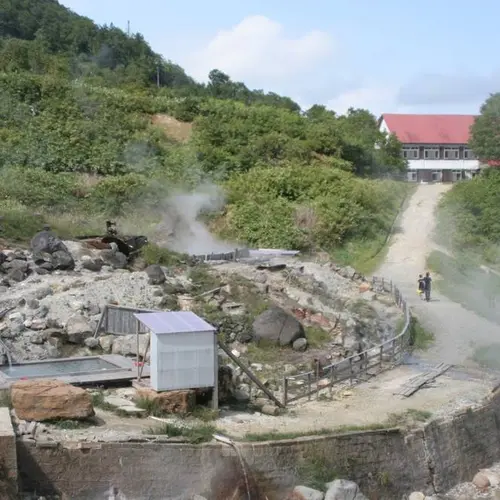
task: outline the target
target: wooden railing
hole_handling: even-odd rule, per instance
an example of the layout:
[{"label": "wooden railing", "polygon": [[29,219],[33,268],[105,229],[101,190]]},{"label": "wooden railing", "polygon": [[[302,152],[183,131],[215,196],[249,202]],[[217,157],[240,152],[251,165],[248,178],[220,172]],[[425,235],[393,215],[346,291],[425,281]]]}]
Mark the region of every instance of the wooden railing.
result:
[{"label": "wooden railing", "polygon": [[340,361],[324,367],[317,366],[315,370],[284,377],[283,384],[283,405],[286,406],[292,402],[307,397],[311,399],[312,394],[318,394],[320,390],[329,389],[331,393],[335,385],[348,381],[351,383],[362,376],[372,376],[401,362],[410,342],[410,310],[399,290],[392,282],[382,278],[372,277],[372,290],[380,292],[390,292],[393,296],[395,304],[401,308],[404,314],[404,324],[402,330],[393,338]]}]

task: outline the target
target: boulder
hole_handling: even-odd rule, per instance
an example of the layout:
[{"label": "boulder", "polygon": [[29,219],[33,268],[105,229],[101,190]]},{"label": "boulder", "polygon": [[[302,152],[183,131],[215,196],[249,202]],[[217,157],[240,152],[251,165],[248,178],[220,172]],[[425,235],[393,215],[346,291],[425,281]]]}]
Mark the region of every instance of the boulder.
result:
[{"label": "boulder", "polygon": [[298,486],[293,489],[292,495],[293,500],[323,500],[325,496],[323,492],[304,486]]},{"label": "boulder", "polygon": [[412,492],[408,498],[408,500],[426,500],[426,495],[421,492]]},{"label": "boulder", "polygon": [[487,475],[482,472],[478,472],[474,477],[472,481],[472,482],[478,489],[483,490],[487,489],[490,485],[490,481]]},{"label": "boulder", "polygon": [[178,390],[162,392],[157,392],[149,388],[136,387],[136,392],[137,398],[152,401],[159,410],[166,413],[177,414],[182,414],[191,413],[194,409],[196,405],[196,391],[192,390]]},{"label": "boulder", "polygon": [[143,334],[139,335],[139,354],[137,351],[137,340],[135,334],[128,335],[120,335],[115,337],[113,341],[112,348],[112,354],[118,354],[124,356],[135,356],[138,354],[141,358],[146,353],[146,359],[147,361],[149,358],[149,349],[147,353],[146,351],[149,334]]},{"label": "boulder", "polygon": [[252,339],[257,342],[263,341],[282,346],[288,346],[292,344],[299,338],[305,338],[305,333],[302,324],[294,317],[279,307],[274,307],[267,310],[255,318],[252,327]]},{"label": "boulder", "polygon": [[357,484],[351,481],[342,479],[338,479],[326,484],[327,490],[325,495],[324,500],[368,500],[366,496],[361,493]]},{"label": "boulder", "polygon": [[90,394],[85,390],[57,380],[45,380],[22,380],[14,383],[11,390],[12,405],[19,419],[41,421],[59,419],[83,419],[94,416],[94,411]]},{"label": "boulder", "polygon": [[72,256],[68,250],[58,250],[51,255],[51,264],[54,270],[73,270],[75,266],[74,260]]},{"label": "boulder", "polygon": [[100,254],[104,264],[112,267],[115,269],[123,269],[128,265],[128,260],[126,255],[118,251],[112,251],[104,250]]},{"label": "boulder", "polygon": [[11,269],[8,274],[8,278],[12,281],[16,282],[20,282],[26,279],[27,275],[25,272],[20,269]]},{"label": "boulder", "polygon": [[80,314],[73,314],[68,320],[66,324],[66,330],[68,337],[68,342],[75,344],[82,344],[86,338],[93,334],[94,330],[93,326],[89,320]]},{"label": "boulder", "polygon": [[166,277],[164,272],[160,265],[154,264],[147,267],[145,271],[149,279],[149,285],[158,285],[162,284],[166,281]]},{"label": "boulder", "polygon": [[[36,234],[32,239],[30,244],[34,257],[35,262],[37,262],[37,257],[42,255],[44,253],[52,255],[54,253],[60,250],[68,251],[67,247],[64,244],[54,233],[48,230],[43,230]],[[42,259],[43,261],[46,259]]]},{"label": "boulder", "polygon": [[23,273],[27,273],[29,268],[28,262],[26,260],[22,259],[15,259],[5,264],[4,265],[5,268],[12,271],[15,270],[19,270],[23,272]]},{"label": "boulder", "polygon": [[307,339],[305,338],[299,338],[293,342],[292,346],[295,351],[302,352],[306,350],[307,348]]},{"label": "boulder", "polygon": [[81,264],[84,269],[94,272],[99,272],[102,268],[104,264],[105,263],[101,260],[103,259],[97,258],[93,259],[93,258],[87,255],[83,255],[81,260]]}]

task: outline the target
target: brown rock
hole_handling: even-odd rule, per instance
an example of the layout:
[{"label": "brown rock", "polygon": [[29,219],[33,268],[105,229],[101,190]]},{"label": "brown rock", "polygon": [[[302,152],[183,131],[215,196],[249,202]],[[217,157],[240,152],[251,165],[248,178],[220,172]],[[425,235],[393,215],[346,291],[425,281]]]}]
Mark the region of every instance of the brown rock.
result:
[{"label": "brown rock", "polygon": [[364,282],[359,285],[359,292],[362,293],[370,290],[371,288],[371,284],[368,282]]},{"label": "brown rock", "polygon": [[85,390],[57,380],[22,380],[13,384],[11,391],[12,404],[19,419],[40,421],[56,419],[83,419],[95,415],[90,394]]},{"label": "brown rock", "polygon": [[175,414],[178,413],[189,413],[193,411],[196,405],[196,391],[192,390],[180,390],[161,392],[157,392],[149,388],[136,387],[137,394],[137,398],[154,401],[155,406],[163,412]]},{"label": "brown rock", "polygon": [[488,478],[484,473],[480,472],[478,472],[474,477],[472,481],[473,483],[478,489],[483,490],[487,489],[490,485],[490,482]]}]

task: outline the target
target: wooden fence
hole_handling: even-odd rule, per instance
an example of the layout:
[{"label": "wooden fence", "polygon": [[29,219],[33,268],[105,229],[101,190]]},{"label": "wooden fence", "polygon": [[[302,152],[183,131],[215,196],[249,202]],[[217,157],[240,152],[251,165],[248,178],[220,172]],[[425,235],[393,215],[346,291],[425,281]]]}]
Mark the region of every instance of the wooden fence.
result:
[{"label": "wooden fence", "polygon": [[328,387],[331,393],[335,385],[348,381],[352,384],[354,380],[365,376],[370,377],[401,362],[410,341],[410,310],[399,290],[392,282],[383,278],[373,277],[372,282],[373,291],[384,292],[390,292],[393,296],[395,304],[403,311],[405,321],[401,332],[393,338],[350,357],[324,367],[317,366],[315,370],[300,373],[296,375],[284,377],[283,386],[283,406],[292,402],[306,397],[310,398],[314,394]]},{"label": "wooden fence", "polygon": [[143,309],[111,305],[107,304],[102,312],[100,320],[95,330],[94,337],[98,337],[100,335],[127,335],[139,333],[142,334],[149,332],[146,326],[139,322],[138,322],[133,313],[141,313],[158,312],[157,310]]}]

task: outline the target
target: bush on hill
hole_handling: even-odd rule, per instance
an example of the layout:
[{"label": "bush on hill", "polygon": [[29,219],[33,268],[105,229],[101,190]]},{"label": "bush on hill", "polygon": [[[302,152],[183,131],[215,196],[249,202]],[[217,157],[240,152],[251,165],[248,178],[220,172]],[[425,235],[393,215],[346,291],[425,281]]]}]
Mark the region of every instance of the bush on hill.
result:
[{"label": "bush on hill", "polygon": [[[291,98],[248,88],[217,69],[211,70],[207,84],[196,83],[179,66],[155,54],[140,34],[128,35],[114,26],[100,26],[51,0],[0,0],[0,212],[5,216],[4,237],[24,239],[41,223],[33,213],[40,212],[65,234],[84,234],[107,217],[138,218],[140,231],[158,216],[159,203],[176,185],[189,189],[207,181],[224,183],[228,196],[227,210],[212,221],[214,228],[226,237],[254,245],[341,251],[346,260],[366,260],[381,244],[407,188],[404,184],[366,179],[401,173],[406,167],[397,138],[380,133],[375,117],[366,110],[351,110],[343,117],[317,104],[304,113]],[[194,123],[189,141],[178,143],[151,121],[158,113]]]}]

